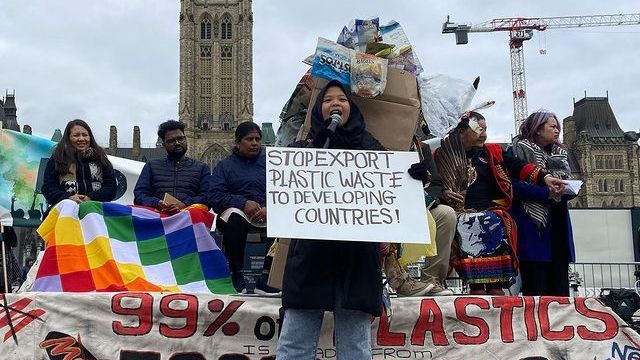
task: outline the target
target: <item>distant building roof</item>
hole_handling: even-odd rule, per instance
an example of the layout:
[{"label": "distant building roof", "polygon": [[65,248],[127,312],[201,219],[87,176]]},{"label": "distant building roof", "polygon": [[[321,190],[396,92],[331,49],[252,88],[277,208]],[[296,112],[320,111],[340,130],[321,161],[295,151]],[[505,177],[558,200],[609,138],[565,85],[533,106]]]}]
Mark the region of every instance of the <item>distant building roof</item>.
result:
[{"label": "distant building roof", "polygon": [[584,131],[589,137],[596,138],[609,138],[607,139],[618,138],[623,139],[623,132],[619,125],[608,101],[608,97],[585,97],[574,104],[574,109],[572,118],[575,123],[575,131],[577,135]]},{"label": "distant building roof", "polygon": [[276,139],[274,131],[271,122],[263,122],[262,125],[261,129],[262,133],[262,143],[265,145],[274,145]]},{"label": "distant building roof", "polygon": [[60,129],[55,129],[54,134],[52,136],[51,141],[58,142],[62,139],[62,134]]},{"label": "distant building roof", "polygon": [[146,148],[140,148],[140,155],[136,157],[133,156],[133,148],[129,147],[118,147],[112,155],[118,157],[126,158],[132,160],[144,162],[147,162],[154,159],[161,158],[165,157],[167,153],[164,147]]}]

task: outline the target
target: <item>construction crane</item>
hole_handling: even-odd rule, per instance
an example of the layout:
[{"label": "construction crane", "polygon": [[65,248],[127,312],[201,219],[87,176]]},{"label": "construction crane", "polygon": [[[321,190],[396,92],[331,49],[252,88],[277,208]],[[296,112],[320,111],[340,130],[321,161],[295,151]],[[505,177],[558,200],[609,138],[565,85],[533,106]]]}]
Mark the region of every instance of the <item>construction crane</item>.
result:
[{"label": "construction crane", "polygon": [[526,88],[523,43],[532,38],[534,30],[539,31],[556,28],[574,28],[631,25],[640,25],[640,13],[634,14],[605,15],[525,18],[520,17],[510,18],[500,18],[474,25],[468,24],[456,24],[450,21],[448,16],[442,27],[442,33],[455,33],[457,45],[468,44],[468,32],[484,32],[509,31],[509,36],[514,110],[515,126],[515,133],[518,133],[519,127],[528,114],[527,109]]}]

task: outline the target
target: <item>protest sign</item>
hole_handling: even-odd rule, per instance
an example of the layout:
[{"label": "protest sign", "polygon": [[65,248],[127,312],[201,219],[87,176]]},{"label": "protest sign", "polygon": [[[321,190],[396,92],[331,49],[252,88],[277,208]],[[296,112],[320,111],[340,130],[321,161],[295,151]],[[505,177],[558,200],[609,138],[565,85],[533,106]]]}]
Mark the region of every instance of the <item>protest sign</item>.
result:
[{"label": "protest sign", "polygon": [[267,231],[269,237],[412,243],[430,243],[425,202],[421,182],[411,178],[407,171],[410,165],[418,161],[418,154],[414,152],[373,151],[295,148],[275,148],[267,148]]}]

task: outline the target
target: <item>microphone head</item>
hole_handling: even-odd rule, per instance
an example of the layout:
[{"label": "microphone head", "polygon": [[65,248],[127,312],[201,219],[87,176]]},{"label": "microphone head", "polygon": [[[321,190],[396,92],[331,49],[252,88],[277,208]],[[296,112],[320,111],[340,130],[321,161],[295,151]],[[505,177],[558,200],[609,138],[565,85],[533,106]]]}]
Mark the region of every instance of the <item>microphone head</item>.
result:
[{"label": "microphone head", "polygon": [[331,123],[329,124],[328,129],[333,132],[335,131],[342,120],[341,116],[337,113],[334,113],[330,115],[330,117]]}]

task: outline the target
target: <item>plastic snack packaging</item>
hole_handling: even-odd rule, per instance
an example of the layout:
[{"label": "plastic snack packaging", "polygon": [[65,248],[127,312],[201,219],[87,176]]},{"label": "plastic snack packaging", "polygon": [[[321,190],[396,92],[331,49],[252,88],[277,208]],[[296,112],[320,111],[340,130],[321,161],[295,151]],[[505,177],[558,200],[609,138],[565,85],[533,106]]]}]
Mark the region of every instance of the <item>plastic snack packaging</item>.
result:
[{"label": "plastic snack packaging", "polygon": [[373,55],[362,53],[355,53],[351,62],[351,89],[354,94],[363,97],[374,97],[382,93],[386,87],[387,67],[387,60]]},{"label": "plastic snack packaging", "polygon": [[385,43],[395,45],[388,57],[389,61],[389,66],[402,70],[409,71],[416,75],[417,75],[423,72],[422,66],[418,58],[414,55],[411,44],[400,24],[395,21],[391,21],[388,25],[382,26],[379,30],[382,37],[382,42]]},{"label": "plastic snack packaging", "polygon": [[347,87],[351,87],[351,78],[350,74],[351,66],[351,59],[355,53],[354,51],[324,38],[319,38],[313,62],[311,75],[330,80],[337,80]]}]

